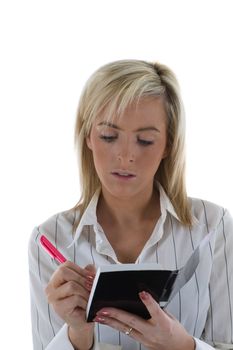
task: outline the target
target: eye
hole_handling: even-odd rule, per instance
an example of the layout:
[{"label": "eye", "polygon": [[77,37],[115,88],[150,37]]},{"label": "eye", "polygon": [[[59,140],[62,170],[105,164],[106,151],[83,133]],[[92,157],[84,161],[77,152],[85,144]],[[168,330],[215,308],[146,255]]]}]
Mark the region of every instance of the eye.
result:
[{"label": "eye", "polygon": [[111,136],[103,135],[98,136],[101,137],[99,138],[106,142],[110,143],[114,141],[116,138],[117,140],[117,136]]},{"label": "eye", "polygon": [[137,141],[140,145],[144,146],[148,146],[154,144],[154,142],[152,141],[142,139],[138,138],[137,137]]}]

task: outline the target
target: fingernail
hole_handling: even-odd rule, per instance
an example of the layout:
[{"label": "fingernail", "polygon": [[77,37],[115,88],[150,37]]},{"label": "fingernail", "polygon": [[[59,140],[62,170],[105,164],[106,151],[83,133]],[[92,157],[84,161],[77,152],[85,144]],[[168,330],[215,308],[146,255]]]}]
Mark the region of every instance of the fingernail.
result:
[{"label": "fingernail", "polygon": [[104,323],[106,321],[105,318],[98,316],[96,316],[93,321],[95,322]]},{"label": "fingernail", "polygon": [[90,275],[86,276],[86,277],[88,280],[93,281],[94,280],[94,276]]},{"label": "fingernail", "polygon": [[144,300],[148,300],[149,298],[149,294],[147,292],[143,291],[139,293],[141,299]]},{"label": "fingernail", "polygon": [[92,288],[92,284],[91,284],[87,282],[85,282],[85,284],[86,288],[90,291]]},{"label": "fingernail", "polygon": [[101,315],[100,316],[102,315],[104,316],[108,316],[111,314],[107,311],[98,311],[97,314],[97,316]]}]

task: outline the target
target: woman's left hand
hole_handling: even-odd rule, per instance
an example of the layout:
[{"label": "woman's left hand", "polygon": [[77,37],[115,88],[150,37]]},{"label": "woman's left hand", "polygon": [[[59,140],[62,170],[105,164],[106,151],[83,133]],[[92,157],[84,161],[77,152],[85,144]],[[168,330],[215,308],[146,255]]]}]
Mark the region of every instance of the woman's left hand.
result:
[{"label": "woman's left hand", "polygon": [[147,349],[154,350],[164,350],[168,349],[179,350],[195,350],[195,340],[187,332],[184,328],[173,316],[162,310],[158,304],[148,292],[140,292],[139,296],[149,312],[151,316],[150,320],[145,320],[137,316],[119,309],[111,308],[104,308],[98,312],[94,320],[95,321],[109,326],[128,335],[137,341],[143,344]]}]

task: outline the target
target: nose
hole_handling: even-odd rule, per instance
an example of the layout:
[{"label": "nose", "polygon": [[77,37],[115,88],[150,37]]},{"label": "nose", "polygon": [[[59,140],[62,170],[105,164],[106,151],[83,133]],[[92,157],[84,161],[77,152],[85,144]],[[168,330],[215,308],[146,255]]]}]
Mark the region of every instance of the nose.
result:
[{"label": "nose", "polygon": [[134,162],[134,157],[133,156],[129,157],[127,158],[129,159],[127,159],[123,157],[119,154],[118,156],[118,160],[122,162],[122,164],[125,160],[127,162],[128,161],[130,163]]},{"label": "nose", "polygon": [[125,141],[118,150],[117,159],[122,163],[131,163],[135,161],[135,157],[133,149],[133,145],[132,144],[131,146],[129,141]]}]

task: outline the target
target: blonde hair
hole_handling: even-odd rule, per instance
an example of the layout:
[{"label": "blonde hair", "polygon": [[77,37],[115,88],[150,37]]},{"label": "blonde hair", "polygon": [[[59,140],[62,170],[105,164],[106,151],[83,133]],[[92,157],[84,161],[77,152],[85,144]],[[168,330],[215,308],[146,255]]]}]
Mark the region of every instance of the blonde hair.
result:
[{"label": "blonde hair", "polygon": [[121,115],[130,103],[143,97],[150,96],[163,96],[165,103],[165,108],[167,116],[167,136],[169,153],[167,157],[163,159],[155,176],[155,180],[159,181],[170,199],[176,211],[179,218],[184,225],[191,225],[192,221],[186,190],[185,179],[185,157],[184,153],[185,143],[185,119],[183,106],[178,83],[174,73],[165,65],[158,63],[153,63],[140,60],[120,60],[105,65],[98,69],[88,80],[81,96],[78,109],[75,130],[75,141],[79,154],[79,163],[81,186],[81,197],[74,209],[80,210],[79,220],[80,219],[95,192],[101,185],[94,164],[91,150],[87,147],[86,138],[90,133],[93,122],[100,112],[107,110],[109,118],[115,115]]}]

